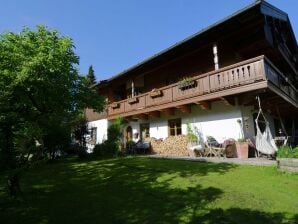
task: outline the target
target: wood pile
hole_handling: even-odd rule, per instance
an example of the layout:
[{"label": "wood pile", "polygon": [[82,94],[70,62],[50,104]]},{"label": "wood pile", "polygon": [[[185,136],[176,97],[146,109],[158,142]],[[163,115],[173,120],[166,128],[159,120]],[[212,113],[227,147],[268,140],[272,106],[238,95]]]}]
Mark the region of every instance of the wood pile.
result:
[{"label": "wood pile", "polygon": [[189,156],[189,153],[187,149],[187,137],[184,135],[179,135],[177,136],[171,136],[163,140],[152,138],[146,138],[145,141],[147,141],[151,142],[151,148],[152,152],[160,155],[167,156]]}]

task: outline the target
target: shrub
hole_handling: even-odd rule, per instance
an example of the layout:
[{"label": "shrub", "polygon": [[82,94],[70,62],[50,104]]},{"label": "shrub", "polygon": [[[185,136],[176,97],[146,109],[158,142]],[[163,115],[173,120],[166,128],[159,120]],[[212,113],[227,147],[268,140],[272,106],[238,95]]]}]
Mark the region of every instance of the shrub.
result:
[{"label": "shrub", "polygon": [[115,142],[119,142],[121,140],[122,134],[122,128],[124,123],[124,119],[122,118],[117,118],[114,122],[114,123],[109,126],[108,129],[108,141]]},{"label": "shrub", "polygon": [[187,136],[188,142],[196,142],[198,141],[198,137],[195,133],[191,126],[190,122],[188,120],[187,122]]},{"label": "shrub", "polygon": [[96,144],[93,150],[93,155],[98,156],[106,157],[107,156],[116,156],[118,153],[118,145],[114,142],[108,141],[106,141],[100,144]]},{"label": "shrub", "polygon": [[298,158],[298,147],[292,148],[288,146],[281,146],[280,148],[279,146],[277,153],[277,157],[282,158]]},{"label": "shrub", "polygon": [[88,157],[88,153],[87,152],[86,147],[79,146],[81,147],[78,148],[78,157],[81,159],[87,158]]},{"label": "shrub", "polygon": [[118,155],[120,146],[121,144],[122,132],[122,128],[124,123],[124,119],[122,118],[117,118],[114,122],[114,123],[109,126],[108,129],[108,140],[100,144],[95,145],[93,152],[93,155],[98,156],[114,156]]},{"label": "shrub", "polygon": [[67,155],[77,155],[80,147],[79,143],[71,143],[69,147],[68,148],[64,150]]}]

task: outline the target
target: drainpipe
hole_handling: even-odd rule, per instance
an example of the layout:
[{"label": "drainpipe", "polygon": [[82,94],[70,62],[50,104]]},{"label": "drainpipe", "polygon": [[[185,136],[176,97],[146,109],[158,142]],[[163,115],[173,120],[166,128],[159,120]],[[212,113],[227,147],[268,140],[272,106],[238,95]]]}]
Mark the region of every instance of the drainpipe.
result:
[{"label": "drainpipe", "polygon": [[218,52],[217,45],[215,42],[213,45],[213,50],[214,60],[215,70],[218,70],[219,69],[218,58]]},{"label": "drainpipe", "polygon": [[134,87],[134,81],[132,79],[131,85],[132,91],[132,95],[131,93],[133,99],[134,96],[134,92],[135,94]]}]

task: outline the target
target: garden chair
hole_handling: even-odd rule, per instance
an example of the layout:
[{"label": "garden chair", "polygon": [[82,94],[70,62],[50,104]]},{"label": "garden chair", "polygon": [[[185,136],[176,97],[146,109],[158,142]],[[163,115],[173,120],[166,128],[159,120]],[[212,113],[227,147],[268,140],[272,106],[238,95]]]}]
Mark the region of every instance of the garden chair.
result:
[{"label": "garden chair", "polygon": [[206,157],[210,156],[209,157],[215,156],[213,157],[225,157],[225,147],[220,144],[215,140],[214,142],[214,140],[211,142],[207,140],[206,142],[206,146],[205,155]]},{"label": "garden chair", "polygon": [[205,145],[202,141],[202,144],[200,140],[199,142],[195,142],[194,144],[194,142],[188,143],[187,147],[189,151],[192,151],[192,155],[194,156],[198,156],[199,155],[201,157],[205,156]]}]

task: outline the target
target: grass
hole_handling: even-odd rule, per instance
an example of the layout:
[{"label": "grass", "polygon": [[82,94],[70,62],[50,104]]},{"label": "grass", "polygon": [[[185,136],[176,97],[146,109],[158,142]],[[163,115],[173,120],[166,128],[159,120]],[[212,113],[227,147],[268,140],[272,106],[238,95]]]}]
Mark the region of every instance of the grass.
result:
[{"label": "grass", "polygon": [[[210,224],[221,223],[298,223],[298,175],[278,172],[276,167],[260,167],[180,161],[131,157],[133,158],[120,158],[95,161],[78,161],[74,158],[61,160],[51,164],[43,164],[26,171],[22,179],[23,195],[22,200],[13,200],[6,197],[5,188],[0,188],[0,221],[7,224],[12,223],[32,224],[37,223],[172,223],[206,223]],[[0,186],[4,186],[4,175],[0,175]]]}]

